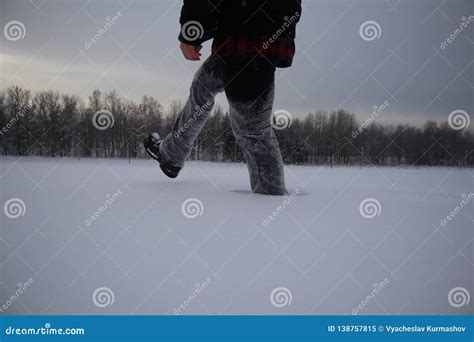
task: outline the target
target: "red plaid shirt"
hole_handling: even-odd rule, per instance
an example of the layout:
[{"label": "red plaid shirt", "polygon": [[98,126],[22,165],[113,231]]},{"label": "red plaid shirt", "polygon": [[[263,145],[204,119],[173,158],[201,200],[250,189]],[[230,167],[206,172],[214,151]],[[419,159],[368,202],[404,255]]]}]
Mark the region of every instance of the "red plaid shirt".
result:
[{"label": "red plaid shirt", "polygon": [[295,45],[294,40],[284,34],[274,41],[272,38],[261,36],[254,36],[246,34],[239,34],[223,39],[215,38],[212,45],[212,53],[224,57],[232,56],[253,58],[257,55],[260,55],[267,59],[276,67],[283,68],[291,66],[295,52]]}]

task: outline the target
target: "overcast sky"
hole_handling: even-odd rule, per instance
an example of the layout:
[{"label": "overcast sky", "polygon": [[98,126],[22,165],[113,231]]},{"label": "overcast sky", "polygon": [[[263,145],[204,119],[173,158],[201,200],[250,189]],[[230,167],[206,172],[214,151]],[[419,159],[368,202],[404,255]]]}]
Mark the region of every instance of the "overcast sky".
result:
[{"label": "overcast sky", "polygon": [[[275,109],[285,109],[297,117],[317,109],[326,110],[345,108],[355,112],[361,119],[369,117],[374,105],[380,105],[387,101],[389,105],[377,120],[384,122],[410,122],[416,124],[432,119],[445,121],[451,111],[461,109],[473,114],[473,66],[474,20],[442,50],[439,45],[458,29],[465,18],[474,15],[473,0],[304,0],[302,19],[297,28],[297,55],[292,68],[278,70],[277,75],[277,89]],[[0,0],[0,21],[2,28],[12,21],[19,21],[25,26],[25,36],[18,40],[4,32],[0,37],[0,78],[2,91],[12,85],[20,85],[34,91],[52,89],[79,95],[85,99],[95,88],[104,91],[115,90],[124,97],[137,100],[146,94],[153,96],[166,106],[174,99],[185,100],[191,79],[200,63],[184,61],[178,49],[178,23],[181,1],[169,0]],[[381,27],[375,40],[368,36],[361,37],[360,28],[365,21],[374,21]],[[120,16],[108,31],[87,50],[84,45],[105,26],[106,21],[120,12]],[[217,102],[227,108],[224,96],[220,95]],[[206,43],[203,55],[209,55],[210,44]]]}]

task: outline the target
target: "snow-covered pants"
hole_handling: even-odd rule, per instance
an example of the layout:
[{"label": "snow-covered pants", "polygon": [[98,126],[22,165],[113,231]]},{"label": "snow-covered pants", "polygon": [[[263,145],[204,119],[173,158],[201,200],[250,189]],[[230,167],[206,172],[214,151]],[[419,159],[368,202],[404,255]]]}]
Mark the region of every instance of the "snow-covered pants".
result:
[{"label": "snow-covered pants", "polygon": [[224,90],[229,103],[229,111],[232,130],[237,142],[242,149],[248,167],[252,191],[256,193],[275,195],[283,195],[288,194],[285,187],[283,163],[278,143],[271,123],[274,91],[275,67],[262,57],[256,57],[252,59],[224,59],[216,55],[211,55],[202,65],[195,75],[193,79],[188,100],[176,120],[172,131],[162,142],[160,151],[164,159],[173,166],[183,167],[185,162],[191,151],[195,140],[201,130],[204,126],[214,104],[214,97]]}]

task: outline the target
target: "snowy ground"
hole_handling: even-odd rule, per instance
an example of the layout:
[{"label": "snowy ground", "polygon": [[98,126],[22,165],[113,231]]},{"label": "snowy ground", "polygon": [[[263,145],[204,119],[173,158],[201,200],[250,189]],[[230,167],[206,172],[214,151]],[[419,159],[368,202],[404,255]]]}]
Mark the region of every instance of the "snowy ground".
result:
[{"label": "snowy ground", "polygon": [[[458,207],[466,194],[474,192],[473,169],[433,168],[339,168],[292,166],[286,168],[287,185],[293,196],[289,199],[250,194],[245,165],[190,162],[176,181],[164,178],[154,161],[133,161],[129,164],[127,160],[16,158],[3,157],[0,161],[1,216],[0,245],[0,310],[10,314],[349,314],[472,314],[473,279],[473,198],[444,225],[440,221]],[[359,206],[368,197],[377,200],[374,206]],[[11,197],[20,199],[17,213]],[[191,206],[183,208],[183,203],[191,198]],[[97,219],[85,222],[95,214]]]}]

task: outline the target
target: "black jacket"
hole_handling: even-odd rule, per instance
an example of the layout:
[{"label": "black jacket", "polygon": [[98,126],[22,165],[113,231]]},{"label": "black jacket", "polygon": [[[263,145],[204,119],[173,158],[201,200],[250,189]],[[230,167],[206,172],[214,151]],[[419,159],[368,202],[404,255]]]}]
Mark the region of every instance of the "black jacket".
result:
[{"label": "black jacket", "polygon": [[[184,0],[180,19],[181,29],[179,40],[188,44],[199,45],[205,41],[212,38],[225,39],[230,36],[241,33],[265,37],[271,37],[282,27],[289,18],[297,16],[299,19],[301,12],[301,0]],[[285,30],[285,35],[294,40],[296,21],[290,28]]]}]

